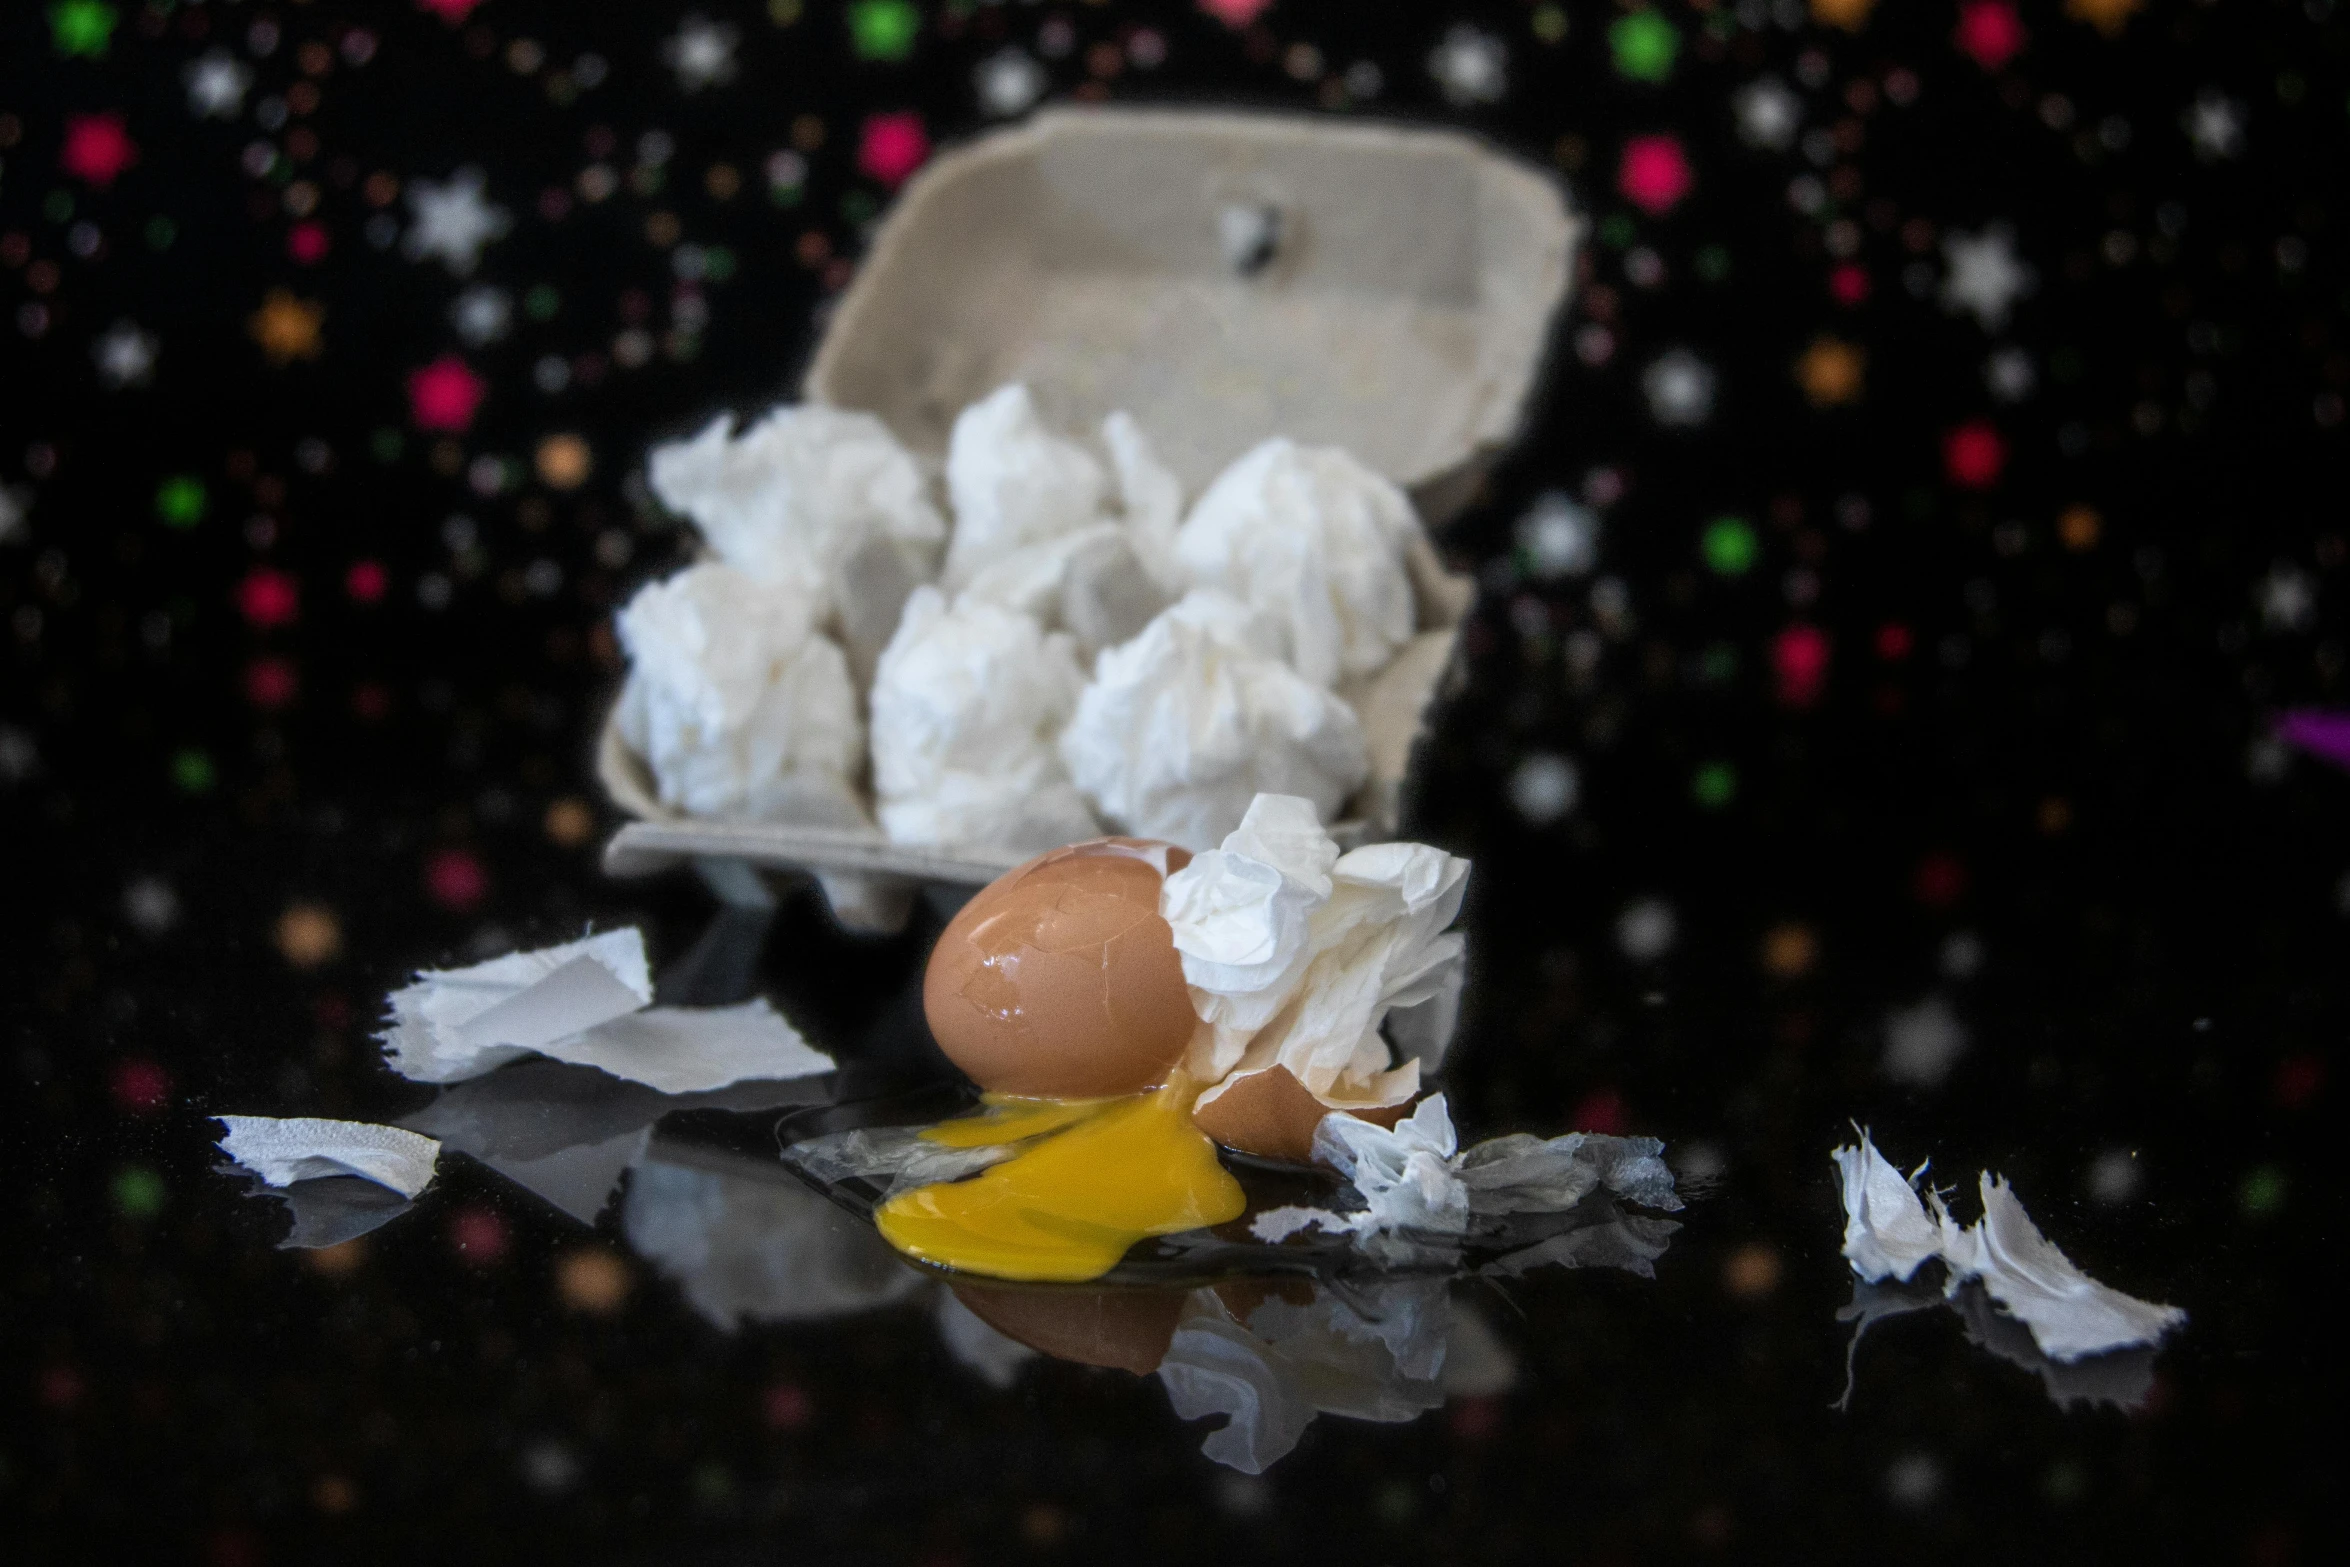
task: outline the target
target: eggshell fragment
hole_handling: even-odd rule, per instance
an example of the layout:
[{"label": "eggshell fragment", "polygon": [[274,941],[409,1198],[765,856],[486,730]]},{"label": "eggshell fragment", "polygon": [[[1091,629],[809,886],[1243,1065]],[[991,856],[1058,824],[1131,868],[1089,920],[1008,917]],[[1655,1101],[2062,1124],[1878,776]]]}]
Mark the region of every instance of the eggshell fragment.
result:
[{"label": "eggshell fragment", "polygon": [[[1194,1123],[1223,1146],[1254,1155],[1303,1163],[1311,1162],[1314,1132],[1323,1117],[1338,1108],[1319,1101],[1287,1068],[1278,1065],[1230,1079],[1213,1098],[1205,1099],[1194,1110]],[[1359,1118],[1390,1129],[1412,1108],[1408,1101],[1397,1105],[1345,1110]]]},{"label": "eggshell fragment", "polygon": [[952,920],[931,954],[925,977],[923,1007],[933,1035],[947,1057],[985,1090],[1023,1097],[1082,1098],[1134,1094],[1163,1084],[1198,1026],[1170,928],[1158,911],[1161,883],[1190,856],[1175,845],[1112,837],[1058,848],[1015,868],[981,891]]}]

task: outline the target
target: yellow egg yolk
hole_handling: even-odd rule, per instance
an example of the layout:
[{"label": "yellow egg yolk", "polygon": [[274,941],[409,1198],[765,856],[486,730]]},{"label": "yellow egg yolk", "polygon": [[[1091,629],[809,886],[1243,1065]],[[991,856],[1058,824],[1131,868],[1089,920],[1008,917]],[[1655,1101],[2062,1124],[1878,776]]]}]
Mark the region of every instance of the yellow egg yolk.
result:
[{"label": "yellow egg yolk", "polygon": [[924,1137],[953,1146],[973,1147],[1036,1139],[1035,1145],[970,1179],[921,1187],[887,1200],[875,1216],[880,1233],[902,1253],[939,1266],[1008,1280],[1074,1282],[1101,1278],[1139,1240],[1227,1222],[1246,1210],[1246,1197],[1190,1114],[1199,1088],[1180,1076],[1150,1093],[1100,1101],[994,1100],[981,1115],[932,1127]]}]

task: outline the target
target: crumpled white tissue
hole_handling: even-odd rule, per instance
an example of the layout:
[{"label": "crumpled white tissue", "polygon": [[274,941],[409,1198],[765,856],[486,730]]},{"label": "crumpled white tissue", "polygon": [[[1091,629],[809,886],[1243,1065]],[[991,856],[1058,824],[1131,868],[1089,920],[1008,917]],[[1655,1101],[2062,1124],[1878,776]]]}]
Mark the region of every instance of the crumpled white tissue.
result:
[{"label": "crumpled white tissue", "polygon": [[1456,1236],[1467,1232],[1473,1216],[1569,1211],[1601,1187],[1626,1200],[1670,1212],[1683,1207],[1657,1139],[1575,1132],[1547,1140],[1516,1133],[1460,1150],[1444,1094],[1426,1099],[1391,1130],[1342,1112],[1325,1116],[1315,1130],[1313,1155],[1345,1176],[1365,1200],[1365,1208],[1347,1213],[1300,1207],[1270,1209],[1251,1222],[1252,1235],[1271,1244],[1308,1229],[1354,1234],[1376,1253],[1409,1254],[1414,1236]]},{"label": "crumpled white tissue", "polygon": [[222,1115],[215,1118],[228,1129],[217,1145],[227,1157],[272,1187],[285,1187],[299,1181],[336,1176],[356,1176],[413,1199],[430,1182],[441,1145],[434,1139],[395,1127],[331,1119]]},{"label": "crumpled white tissue", "polygon": [[1023,548],[1073,532],[1101,521],[1107,480],[1099,462],[1081,446],[1045,429],[1026,386],[1011,382],[960,412],[950,435],[945,477],[955,519],[942,579],[950,589],[960,589],[987,567]]},{"label": "crumpled white tissue", "polygon": [[1016,550],[976,573],[958,597],[958,604],[977,599],[1030,617],[1046,628],[1067,632],[1086,657],[1135,637],[1167,606],[1170,597],[1147,568],[1128,529],[1113,523],[1100,523]]},{"label": "crumpled white tissue", "polygon": [[788,581],[764,581],[722,564],[707,561],[640,590],[618,616],[619,633],[633,665],[616,717],[623,740],[651,766],[662,803],[693,816],[845,827],[865,824],[865,812],[853,782],[864,763],[864,729],[845,653],[816,629],[817,600],[807,587]]},{"label": "crumpled white tissue", "polygon": [[1271,618],[1279,628],[1285,659],[1307,680],[1328,688],[1347,676],[1365,676],[1384,666],[1415,631],[1416,600],[1405,560],[1409,537],[1419,524],[1404,492],[1341,448],[1304,446],[1278,436],[1259,445],[1230,465],[1197,500],[1177,536],[1176,555],[1191,583],[1228,590]]},{"label": "crumpled white tissue", "polygon": [[1158,458],[1155,448],[1132,416],[1121,409],[1107,416],[1100,433],[1111,458],[1129,542],[1144,567],[1167,598],[1179,598],[1190,584],[1175,553],[1184,499],[1180,479]]},{"label": "crumpled white tissue", "polygon": [[650,486],[665,505],[690,517],[721,560],[759,578],[788,581],[814,592],[829,613],[854,556],[877,541],[895,548],[919,581],[932,574],[947,532],[919,466],[879,419],[868,413],[815,405],[785,405],[734,437],[732,415],[721,415],[690,440],[656,446],[647,462]]},{"label": "crumpled white tissue", "polygon": [[1937,1192],[1922,1199],[1876,1151],[1865,1129],[1860,1148],[1841,1147],[1833,1152],[1848,1216],[1844,1253],[1859,1277],[1872,1282],[1890,1276],[1907,1279],[1928,1257],[1940,1256],[1946,1267],[1945,1295],[1954,1297],[1970,1279],[2029,1330],[2040,1350],[2059,1363],[2155,1342],[2187,1320],[2184,1309],[2142,1301],[2090,1279],[2038,1231],[2004,1179],[1983,1171],[1978,1179],[1983,1216],[1974,1226],[1959,1226]]},{"label": "crumpled white tissue", "polygon": [[1234,829],[1259,793],[1302,795],[1323,815],[1333,817],[1369,774],[1363,726],[1351,707],[1282,663],[1259,618],[1226,593],[1193,592],[1158,615],[1130,642],[1101,652],[1059,745],[1070,774],[1101,815],[1120,830],[1205,850]]},{"label": "crumpled white tissue", "polygon": [[516,952],[458,971],[425,971],[389,998],[390,1020],[378,1037],[394,1070],[412,1080],[447,1084],[473,1078],[530,1054],[589,1067],[669,1093],[701,1092],[752,1079],[790,1080],[830,1072],[835,1064],[761,999],[723,1008],[650,1008],[652,989],[640,931],[630,927],[535,951]]},{"label": "crumpled white tissue", "polygon": [[1160,908],[1169,923],[1195,1008],[1206,1026],[1195,1038],[1185,1064],[1212,1102],[1236,1077],[1281,1066],[1326,1104],[1368,1108],[1402,1103],[1418,1090],[1421,1069],[1439,1065],[1446,1040],[1430,1033],[1422,1016],[1414,1053],[1397,1066],[1382,1027],[1391,1012],[1455,994],[1465,953],[1464,938],[1446,930],[1459,913],[1469,862],[1426,845],[1384,842],[1340,855],[1307,799],[1267,793],[1254,799],[1238,828],[1163,883]]},{"label": "crumpled white tissue", "polygon": [[1097,835],[1099,826],[1061,761],[1056,741],[1074,706],[1082,678],[1067,636],[1045,633],[1033,619],[966,596],[950,606],[938,589],[925,586],[910,596],[898,632],[880,658],[872,694],[874,775],[881,825],[893,842],[942,847],[965,845],[1039,851]]}]

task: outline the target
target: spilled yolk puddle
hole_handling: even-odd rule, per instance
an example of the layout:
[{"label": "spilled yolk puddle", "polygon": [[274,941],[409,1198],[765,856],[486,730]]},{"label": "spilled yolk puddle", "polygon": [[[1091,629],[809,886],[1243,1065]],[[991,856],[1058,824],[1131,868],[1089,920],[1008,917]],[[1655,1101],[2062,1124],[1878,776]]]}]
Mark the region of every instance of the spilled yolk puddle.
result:
[{"label": "spilled yolk puddle", "polygon": [[1227,1222],[1245,1211],[1246,1198],[1190,1115],[1198,1087],[1181,1078],[1147,1094],[1093,1101],[998,1100],[983,1115],[931,1128],[924,1137],[953,1146],[983,1146],[1041,1136],[1036,1145],[970,1179],[922,1187],[887,1200],[875,1216],[880,1232],[896,1249],[928,1263],[1008,1280],[1075,1282],[1095,1279],[1110,1271],[1137,1240]]}]

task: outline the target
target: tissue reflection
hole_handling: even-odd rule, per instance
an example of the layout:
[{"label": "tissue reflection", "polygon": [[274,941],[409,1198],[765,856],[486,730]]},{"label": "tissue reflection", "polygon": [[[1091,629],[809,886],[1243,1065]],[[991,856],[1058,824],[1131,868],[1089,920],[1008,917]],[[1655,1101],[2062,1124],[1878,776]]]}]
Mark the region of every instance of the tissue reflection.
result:
[{"label": "tissue reflection", "polygon": [[2001,1311],[1982,1285],[1970,1282],[1948,1296],[1940,1285],[1920,1283],[1871,1283],[1855,1279],[1853,1300],[1837,1312],[1837,1321],[1855,1324],[1847,1351],[1847,1384],[1836,1408],[1848,1408],[1855,1393],[1860,1342],[1880,1320],[1943,1306],[1959,1315],[1966,1339],[1989,1353],[2039,1377],[2049,1398],[2060,1406],[2109,1404],[2129,1412],[2143,1407],[2153,1391],[2157,1350],[2149,1345],[2125,1348],[2069,1361],[2059,1361],[2039,1349],[2027,1324]]}]

